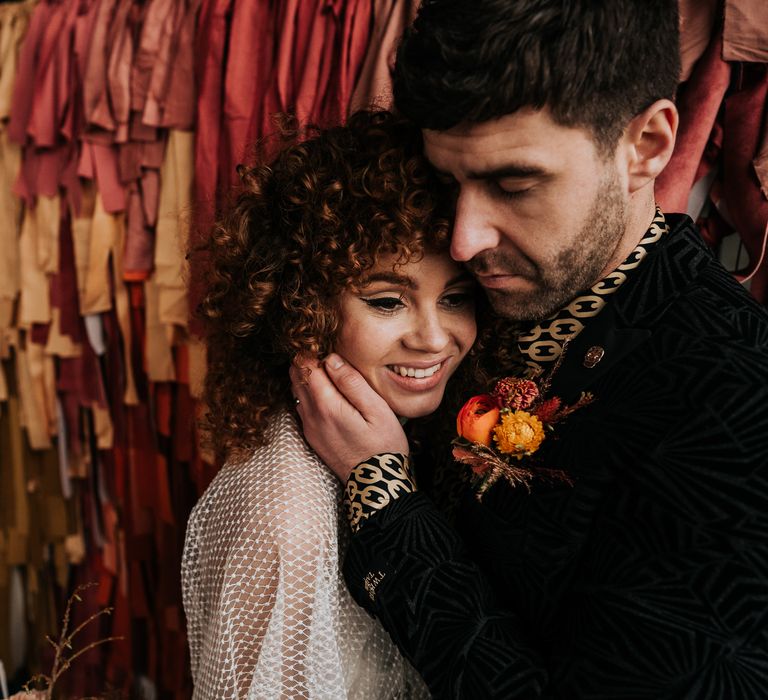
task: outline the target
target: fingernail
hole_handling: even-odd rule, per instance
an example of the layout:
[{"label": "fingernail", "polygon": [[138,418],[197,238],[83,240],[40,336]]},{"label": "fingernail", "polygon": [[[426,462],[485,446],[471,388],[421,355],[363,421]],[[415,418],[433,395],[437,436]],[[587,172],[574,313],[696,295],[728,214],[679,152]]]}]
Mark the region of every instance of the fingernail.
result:
[{"label": "fingernail", "polygon": [[332,369],[336,370],[343,366],[344,362],[341,357],[336,354],[332,353],[326,359],[325,363]]}]

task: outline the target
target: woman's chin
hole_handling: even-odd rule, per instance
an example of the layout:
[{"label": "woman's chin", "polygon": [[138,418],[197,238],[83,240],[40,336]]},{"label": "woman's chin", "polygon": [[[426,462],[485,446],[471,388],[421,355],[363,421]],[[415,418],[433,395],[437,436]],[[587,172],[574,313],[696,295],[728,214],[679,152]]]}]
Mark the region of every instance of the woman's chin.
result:
[{"label": "woman's chin", "polygon": [[398,400],[388,401],[389,406],[398,417],[402,419],[410,419],[421,418],[430,415],[436,411],[442,399],[442,394],[438,397],[423,397],[406,400],[399,398]]}]

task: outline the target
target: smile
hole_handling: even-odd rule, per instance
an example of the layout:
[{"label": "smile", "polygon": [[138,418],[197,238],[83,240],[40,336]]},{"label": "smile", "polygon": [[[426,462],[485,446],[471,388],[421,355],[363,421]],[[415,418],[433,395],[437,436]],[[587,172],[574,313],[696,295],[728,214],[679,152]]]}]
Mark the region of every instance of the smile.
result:
[{"label": "smile", "polygon": [[420,379],[430,377],[440,370],[442,363],[438,363],[430,367],[424,368],[417,368],[400,365],[389,365],[388,368],[393,372],[403,377],[408,377]]}]

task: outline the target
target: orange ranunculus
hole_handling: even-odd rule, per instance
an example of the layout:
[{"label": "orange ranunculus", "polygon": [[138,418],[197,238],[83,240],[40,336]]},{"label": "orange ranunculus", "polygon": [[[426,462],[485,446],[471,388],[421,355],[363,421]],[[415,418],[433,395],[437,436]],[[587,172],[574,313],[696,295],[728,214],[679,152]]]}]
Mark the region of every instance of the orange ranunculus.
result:
[{"label": "orange ranunculus", "polygon": [[459,436],[467,440],[485,445],[490,447],[493,430],[499,420],[500,413],[498,404],[495,398],[486,394],[473,397],[467,401],[459,412],[457,418],[457,432]]}]

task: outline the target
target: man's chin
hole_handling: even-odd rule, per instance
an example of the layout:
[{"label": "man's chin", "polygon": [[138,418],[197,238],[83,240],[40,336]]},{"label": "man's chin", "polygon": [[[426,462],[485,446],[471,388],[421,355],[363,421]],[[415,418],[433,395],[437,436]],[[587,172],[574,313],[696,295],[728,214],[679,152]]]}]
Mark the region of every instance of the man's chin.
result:
[{"label": "man's chin", "polygon": [[539,291],[520,293],[515,293],[503,290],[497,290],[487,289],[486,291],[490,302],[495,312],[500,316],[516,322],[538,322],[547,318],[560,309],[567,300],[548,298],[546,294]]}]

